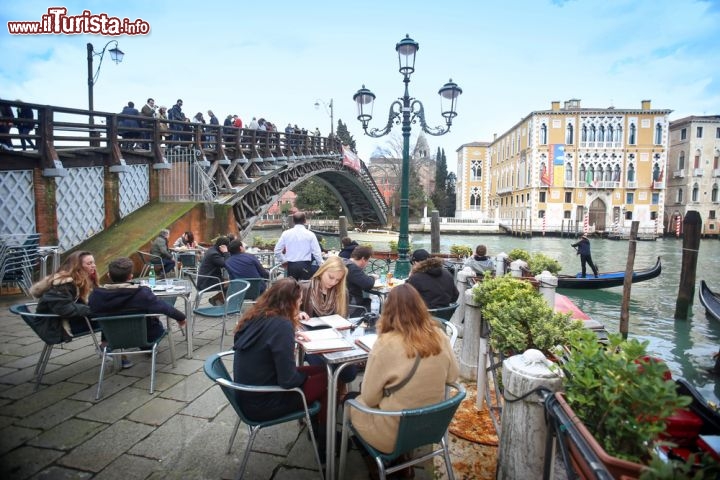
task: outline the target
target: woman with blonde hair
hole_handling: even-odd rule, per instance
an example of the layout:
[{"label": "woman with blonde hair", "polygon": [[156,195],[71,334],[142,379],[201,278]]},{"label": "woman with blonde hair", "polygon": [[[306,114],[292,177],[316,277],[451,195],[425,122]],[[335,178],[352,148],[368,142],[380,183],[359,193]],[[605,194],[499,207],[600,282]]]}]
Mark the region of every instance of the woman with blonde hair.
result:
[{"label": "woman with blonde hair", "polygon": [[91,291],[98,286],[95,259],[90,251],[80,251],[70,254],[56,272],[44,278],[32,286],[30,292],[35,297],[40,297],[36,311],[40,313],[50,313],[58,315],[62,320],[64,328],[63,341],[71,341],[73,334],[82,333],[88,330],[85,317],[90,315],[90,309],[87,303]]},{"label": "woman with blonde hair", "polygon": [[[445,384],[457,380],[459,368],[448,338],[429,313],[420,295],[414,287],[406,283],[392,288],[384,304],[382,314],[377,324],[378,338],[370,352],[360,394],[358,400],[368,407],[392,411],[422,407],[442,401],[445,397]],[[352,422],[365,440],[378,450],[387,453],[392,452],[398,433],[399,417],[371,415],[352,409],[351,414]]]},{"label": "woman with blonde hair", "polygon": [[348,312],[348,298],[346,284],[347,268],[340,257],[332,256],[323,262],[311,279],[300,283],[302,291],[301,319],[305,318],[337,314],[346,317]]}]

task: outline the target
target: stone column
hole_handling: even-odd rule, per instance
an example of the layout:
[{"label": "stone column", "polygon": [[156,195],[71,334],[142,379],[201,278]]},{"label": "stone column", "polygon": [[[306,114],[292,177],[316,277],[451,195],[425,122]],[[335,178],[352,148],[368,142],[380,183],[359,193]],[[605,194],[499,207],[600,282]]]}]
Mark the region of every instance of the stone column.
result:
[{"label": "stone column", "polygon": [[438,210],[433,210],[431,213],[431,253],[440,253],[440,219]]},{"label": "stone column", "polygon": [[514,260],[510,265],[510,272],[513,277],[522,277],[522,268],[526,268],[527,267],[527,263],[525,261],[521,260]]},{"label": "stone column", "polygon": [[[451,319],[451,321],[456,327],[458,331],[458,338],[463,338],[464,332],[464,318],[466,309],[466,305],[462,293],[457,300],[458,304],[458,307],[455,311]],[[467,266],[457,273],[456,280],[456,285],[459,292],[463,292],[464,292],[470,288],[468,278],[475,276],[475,272]]]},{"label": "stone column", "polygon": [[496,256],[495,260],[495,264],[496,270],[495,272],[496,276],[502,276],[506,274],[505,267],[505,262],[508,257],[507,253],[501,252]]},{"label": "stone column", "polygon": [[551,308],[554,308],[555,304],[555,293],[558,283],[558,279],[549,272],[548,271],[544,271],[535,277],[538,282],[539,286],[539,291],[543,296]]},{"label": "stone column", "polygon": [[542,386],[553,393],[561,388],[562,378],[558,372],[549,369],[551,364],[539,350],[530,349],[522,354],[511,357],[504,361],[502,374],[505,402],[502,413],[500,442],[498,454],[496,479],[504,480],[539,478],[544,468],[547,425],[545,421],[543,399],[535,392],[520,400],[513,401]]},{"label": "stone column", "polygon": [[[464,293],[465,310],[464,315],[463,339],[459,362],[460,374],[463,378],[471,381],[475,379],[478,374],[478,360],[481,332],[481,314],[480,305],[473,298],[472,289],[466,289]],[[484,368],[481,369],[484,373]]]},{"label": "stone column", "polygon": [[347,217],[345,216],[339,216],[339,223],[338,227],[339,239],[340,240],[345,237],[348,236],[347,221]]}]

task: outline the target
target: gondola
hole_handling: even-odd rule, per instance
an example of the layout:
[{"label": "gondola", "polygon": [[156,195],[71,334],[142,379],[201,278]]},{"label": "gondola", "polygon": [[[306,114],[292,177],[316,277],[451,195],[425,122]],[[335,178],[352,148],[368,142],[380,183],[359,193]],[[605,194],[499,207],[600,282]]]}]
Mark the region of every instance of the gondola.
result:
[{"label": "gondola", "polygon": [[701,304],[705,307],[707,316],[711,317],[717,321],[720,321],[720,295],[711,291],[704,280],[701,280],[701,287],[699,293],[699,297]]},{"label": "gondola", "polygon": [[[579,272],[576,276],[564,275],[558,275],[558,288],[573,289],[599,289],[615,287],[624,285],[625,271],[617,271],[613,272],[600,273],[596,279],[591,273],[583,279]],[[641,270],[633,270],[632,283],[636,283],[654,278],[660,275],[661,271],[661,261],[659,256],[656,263],[652,268]]]}]

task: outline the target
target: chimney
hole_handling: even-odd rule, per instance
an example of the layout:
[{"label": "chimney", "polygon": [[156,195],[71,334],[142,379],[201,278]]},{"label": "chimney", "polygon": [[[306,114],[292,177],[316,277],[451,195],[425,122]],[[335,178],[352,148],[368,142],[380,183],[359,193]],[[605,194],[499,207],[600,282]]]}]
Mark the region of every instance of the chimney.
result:
[{"label": "chimney", "polygon": [[497,133],[494,133],[493,136],[493,142],[497,140]]},{"label": "chimney", "polygon": [[559,111],[560,109],[560,101],[552,101],[551,104],[551,110],[554,111]]},{"label": "chimney", "polygon": [[642,110],[650,110],[651,108],[651,100],[641,100]]}]

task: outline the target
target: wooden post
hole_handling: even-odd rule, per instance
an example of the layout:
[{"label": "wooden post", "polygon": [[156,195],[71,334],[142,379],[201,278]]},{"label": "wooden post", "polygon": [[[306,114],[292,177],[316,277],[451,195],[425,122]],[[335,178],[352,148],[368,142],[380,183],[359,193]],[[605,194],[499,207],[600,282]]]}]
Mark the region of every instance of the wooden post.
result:
[{"label": "wooden post", "polygon": [[623,293],[620,318],[619,330],[623,338],[627,340],[629,321],[629,307],[635,256],[637,240],[637,234],[639,227],[639,221],[632,221],[629,242],[628,255],[623,286]]},{"label": "wooden post", "polygon": [[340,216],[339,217],[339,223],[338,227],[339,237],[340,240],[345,237],[348,236],[347,223],[347,217],[343,215],[342,215]]},{"label": "wooden post", "polygon": [[431,253],[440,253],[440,219],[438,210],[432,210],[431,215]]},{"label": "wooden post", "polygon": [[683,223],[683,251],[680,281],[674,317],[676,320],[681,319],[687,319],[689,311],[692,305],[695,290],[696,272],[698,253],[702,228],[702,221],[700,215],[697,211],[688,211],[685,216]]}]

